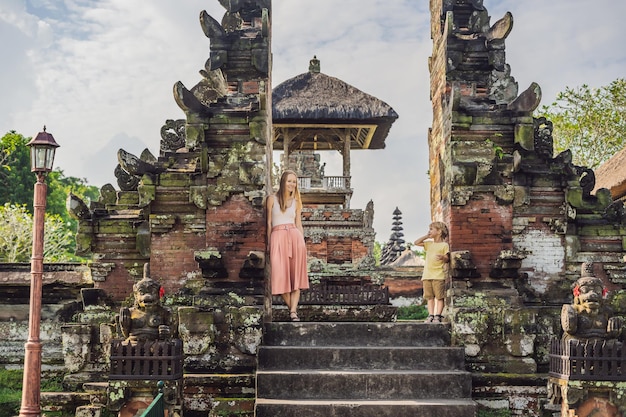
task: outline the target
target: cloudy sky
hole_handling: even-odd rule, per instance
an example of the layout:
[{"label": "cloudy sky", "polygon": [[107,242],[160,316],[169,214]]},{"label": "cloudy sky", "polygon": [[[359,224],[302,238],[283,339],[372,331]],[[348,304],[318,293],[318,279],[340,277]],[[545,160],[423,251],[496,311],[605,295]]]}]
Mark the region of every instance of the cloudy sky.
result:
[{"label": "cloudy sky", "polygon": [[[180,79],[189,89],[201,79],[198,73],[208,56],[209,41],[203,34],[197,18],[203,9],[219,21],[225,11],[216,0],[2,0],[0,7],[0,136],[12,129],[28,137],[36,135],[45,124],[60,145],[55,163],[68,176],[84,178],[92,185],[115,184],[116,152],[120,147],[138,155],[146,147],[158,156],[161,126],[166,119],[185,118],[172,97],[172,86]],[[427,60],[432,51],[427,0],[273,0],[273,85],[307,71],[309,61],[315,54],[321,61],[321,70],[387,102],[400,116],[392,127],[385,150],[355,152],[352,160],[353,208],[364,208],[370,199],[374,200],[376,240],[386,242],[391,232],[392,213],[396,206],[402,211],[405,237],[411,241],[425,233],[430,220],[428,182],[427,133],[432,117],[429,97]],[[514,17],[514,27],[506,42],[507,60],[522,92],[534,80],[543,88],[543,104],[550,104],[560,90],[585,84],[596,88],[626,75],[626,48],[623,44],[622,20],[626,15],[626,2],[614,0],[483,0],[494,22],[510,10]],[[326,175],[341,175],[340,166],[329,156]]]}]

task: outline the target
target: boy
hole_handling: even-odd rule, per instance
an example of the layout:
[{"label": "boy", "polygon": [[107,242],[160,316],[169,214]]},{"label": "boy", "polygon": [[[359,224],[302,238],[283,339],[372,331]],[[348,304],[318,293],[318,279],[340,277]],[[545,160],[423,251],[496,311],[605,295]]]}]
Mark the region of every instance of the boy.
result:
[{"label": "boy", "polygon": [[424,298],[427,300],[427,307],[429,315],[425,322],[432,323],[440,323],[444,320],[442,314],[444,306],[446,273],[445,267],[449,260],[449,245],[445,240],[448,235],[448,230],[445,224],[441,222],[434,222],[430,224],[428,234],[417,239],[414,244],[423,247],[426,253],[424,269],[422,278]]}]

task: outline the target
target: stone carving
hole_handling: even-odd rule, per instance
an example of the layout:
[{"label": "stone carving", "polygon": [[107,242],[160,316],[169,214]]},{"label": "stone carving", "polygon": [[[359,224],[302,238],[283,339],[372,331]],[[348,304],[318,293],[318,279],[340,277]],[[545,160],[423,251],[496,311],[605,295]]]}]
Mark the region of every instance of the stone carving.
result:
[{"label": "stone carving", "polygon": [[503,17],[494,23],[485,34],[485,40],[487,48],[493,41],[503,40],[509,35],[512,29],[513,25],[513,17],[511,13],[507,11]]},{"label": "stone carving", "polygon": [[553,130],[553,123],[544,117],[540,117],[538,118],[533,118],[534,138],[534,149],[537,154],[544,159],[551,159],[553,156],[553,138],[552,134]]},{"label": "stone carving", "polygon": [[536,83],[532,81],[531,85],[514,100],[508,104],[507,109],[514,111],[527,112],[533,112],[537,108],[540,103],[542,96],[541,90],[540,86]]},{"label": "stone carving", "polygon": [[140,178],[134,175],[129,174],[126,170],[125,171],[119,163],[114,170],[114,174],[117,179],[117,183],[121,191],[133,191],[137,190],[138,184],[139,186]]},{"label": "stone carving", "polygon": [[226,80],[220,68],[211,70],[211,60],[206,60],[205,69],[199,72],[204,78],[189,90],[180,81],[175,84],[173,92],[175,100],[179,107],[185,111],[193,111],[203,113],[210,104],[216,102],[218,98],[224,97],[228,92]]},{"label": "stone carving", "polygon": [[372,228],[373,226],[374,210],[374,204],[373,200],[371,200],[367,203],[364,215],[364,227],[367,228]]},{"label": "stone carving", "polygon": [[604,297],[606,293],[602,280],[594,276],[591,270],[592,264],[583,264],[581,276],[575,283],[573,288],[574,300],[573,304],[562,305],[561,322],[564,333],[562,338],[566,341],[571,340],[591,341],[617,339],[622,335],[622,323],[620,317],[614,317],[611,309],[605,303]]},{"label": "stone carving", "polygon": [[119,165],[126,172],[131,175],[140,177],[144,174],[149,173],[156,173],[164,171],[163,167],[158,165],[156,158],[147,149],[142,152],[141,157],[137,157],[123,149],[119,149],[117,154]]},{"label": "stone carving", "polygon": [[247,256],[241,269],[239,275],[240,278],[249,279],[263,279],[264,275],[265,259],[265,253],[261,251],[250,251]]},{"label": "stone carving", "polygon": [[91,213],[88,206],[84,202],[81,198],[70,192],[66,200],[66,207],[71,217],[78,220],[85,220],[91,218]]},{"label": "stone carving", "polygon": [[471,252],[468,250],[461,251],[455,251],[451,252],[450,261],[450,273],[453,278],[475,278],[480,276],[474,263],[472,259]]},{"label": "stone carving", "polygon": [[514,250],[505,250],[501,251],[496,259],[490,272],[490,277],[495,278],[519,278],[519,270],[522,265],[522,260],[528,256],[523,251],[512,249]]},{"label": "stone carving", "polygon": [[511,103],[518,96],[518,84],[511,75],[510,64],[504,64],[503,69],[501,70],[494,69],[491,74],[489,82],[489,94],[495,101],[497,105]]},{"label": "stone carving", "polygon": [[[210,39],[211,49],[209,57],[200,73],[203,79],[189,90],[179,80],[173,87],[174,98],[179,107],[186,113],[188,122],[198,116],[209,118],[216,103],[234,103],[240,105],[248,100],[252,106],[255,99],[244,87],[243,80],[250,75],[265,77],[269,71],[269,7],[271,3],[269,0],[225,0],[220,2],[226,11],[221,23],[204,11],[200,12],[200,25],[205,35]],[[198,126],[192,127],[186,126],[186,141],[188,146],[196,143],[201,135],[197,132]],[[232,42],[237,32],[246,33],[241,42]],[[252,36],[251,32],[257,33],[261,36]],[[251,127],[260,123],[250,123]],[[248,56],[249,60],[241,57]],[[231,77],[229,86],[228,80]]]},{"label": "stone carving", "polygon": [[609,205],[605,210],[602,216],[607,220],[611,222],[618,223],[622,221],[626,216],[626,212],[623,201],[619,200],[616,200]]},{"label": "stone carving", "polygon": [[122,333],[128,343],[135,343],[139,341],[154,340],[162,340],[169,339],[171,335],[170,330],[171,319],[169,310],[162,306],[160,302],[161,288],[158,283],[150,278],[149,273],[149,264],[144,264],[144,275],[142,279],[136,283],[133,287],[135,302],[134,307],[121,307],[119,317],[119,325]]},{"label": "stone carving", "polygon": [[168,119],[162,127],[160,132],[162,140],[160,145],[161,153],[168,152],[173,152],[184,147],[186,142],[185,127],[185,120],[181,119],[177,120]]}]

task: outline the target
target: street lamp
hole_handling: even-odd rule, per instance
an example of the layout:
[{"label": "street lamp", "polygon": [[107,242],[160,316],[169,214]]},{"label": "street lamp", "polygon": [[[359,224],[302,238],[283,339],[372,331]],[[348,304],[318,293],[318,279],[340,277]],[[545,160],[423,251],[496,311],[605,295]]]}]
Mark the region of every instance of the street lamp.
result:
[{"label": "street lamp", "polygon": [[30,147],[31,161],[31,171],[36,173],[37,181],[34,186],[33,212],[33,238],[31,262],[31,276],[29,322],[29,335],[25,347],[24,372],[22,390],[22,399],[19,417],[41,416],[40,397],[41,369],[41,353],[40,328],[42,291],[44,232],[44,219],[46,204],[47,186],[44,181],[46,174],[52,171],[55,152],[58,145],[51,134],[47,133],[44,125],[43,132],[39,132],[37,136],[26,145]]}]

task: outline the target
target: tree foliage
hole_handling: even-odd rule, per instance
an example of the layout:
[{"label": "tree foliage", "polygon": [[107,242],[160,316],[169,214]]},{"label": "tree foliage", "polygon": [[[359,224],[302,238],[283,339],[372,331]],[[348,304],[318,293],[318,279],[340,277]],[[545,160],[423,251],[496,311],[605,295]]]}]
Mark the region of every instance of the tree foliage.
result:
[{"label": "tree foliage", "polygon": [[616,79],[607,86],[591,89],[587,84],[574,89],[568,87],[557,95],[556,101],[550,105],[542,107],[541,115],[552,121],[553,125],[554,150],[558,153],[568,149],[572,151],[574,164],[595,168],[624,147],[626,138],[626,79]]},{"label": "tree foliage", "polygon": [[[31,256],[32,244],[33,216],[24,205],[17,205],[6,202],[0,209],[0,262],[28,262]],[[46,213],[44,227],[45,238],[44,243],[44,262],[60,262],[74,260],[74,256],[70,252],[73,241],[73,234],[59,215]]]},{"label": "tree foliage", "polygon": [[30,151],[26,144],[31,140],[14,131],[10,131],[0,139],[0,204],[7,202],[19,204],[26,204],[31,212],[32,211],[33,197],[33,187],[36,181],[35,175],[31,172],[30,157]]},{"label": "tree foliage", "polygon": [[[5,206],[0,212],[0,230],[5,230],[3,226],[10,222],[22,233],[22,237],[32,240],[32,218],[33,192],[36,176],[31,172],[30,151],[26,145],[31,140],[13,130],[0,138],[0,204]],[[46,176],[47,187],[45,243],[49,248],[46,261],[59,260],[68,260],[75,249],[74,237],[77,229],[77,221],[70,216],[66,209],[66,199],[70,192],[78,196],[87,203],[96,200],[99,196],[99,188],[87,184],[86,180],[74,177],[66,177],[61,169],[57,168]],[[9,262],[26,262],[20,254],[24,251],[30,255],[30,244],[14,234],[9,234],[0,244],[0,261]],[[8,249],[9,241],[14,243],[15,247]],[[70,237],[69,247],[66,243],[66,236]],[[60,252],[65,252],[64,258],[59,256]],[[30,216],[30,223],[23,217]],[[58,249],[52,249],[53,245],[59,245]],[[7,210],[7,205],[13,209]]]}]

